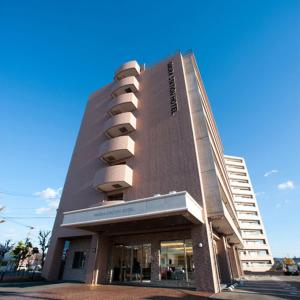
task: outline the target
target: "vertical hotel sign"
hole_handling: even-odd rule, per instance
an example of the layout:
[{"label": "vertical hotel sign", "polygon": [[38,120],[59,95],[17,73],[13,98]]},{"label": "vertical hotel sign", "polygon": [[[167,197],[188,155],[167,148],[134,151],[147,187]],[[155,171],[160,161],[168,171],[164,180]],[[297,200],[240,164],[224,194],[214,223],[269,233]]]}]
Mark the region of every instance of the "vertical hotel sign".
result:
[{"label": "vertical hotel sign", "polygon": [[168,71],[169,93],[170,97],[170,104],[171,114],[172,116],[177,112],[178,108],[177,97],[176,92],[176,88],[175,77],[174,72],[173,61],[169,61],[167,65]]}]

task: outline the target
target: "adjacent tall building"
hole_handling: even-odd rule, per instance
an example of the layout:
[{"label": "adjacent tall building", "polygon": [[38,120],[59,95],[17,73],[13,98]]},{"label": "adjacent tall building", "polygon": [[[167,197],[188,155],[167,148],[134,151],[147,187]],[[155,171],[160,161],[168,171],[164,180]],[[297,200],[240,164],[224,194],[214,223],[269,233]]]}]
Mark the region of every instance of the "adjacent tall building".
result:
[{"label": "adjacent tall building", "polygon": [[266,271],[270,270],[274,262],[267,239],[265,230],[262,219],[251,182],[245,161],[243,158],[234,156],[225,156],[225,161],[235,205],[240,225],[242,236],[244,243],[244,249],[240,250],[240,258],[242,262],[243,271],[254,271],[252,272]]},{"label": "adjacent tall building", "polygon": [[89,98],[68,172],[54,226],[50,245],[43,273],[44,277],[50,280],[57,279],[77,280],[89,283],[115,283],[148,284],[162,286],[187,286],[214,292],[220,291],[221,284],[230,282],[242,275],[238,249],[243,248],[243,240],[224,158],[222,144],[194,56],[191,52],[185,55],[177,54],[149,68],[132,61],[124,64],[116,71],[112,82],[92,94]]}]

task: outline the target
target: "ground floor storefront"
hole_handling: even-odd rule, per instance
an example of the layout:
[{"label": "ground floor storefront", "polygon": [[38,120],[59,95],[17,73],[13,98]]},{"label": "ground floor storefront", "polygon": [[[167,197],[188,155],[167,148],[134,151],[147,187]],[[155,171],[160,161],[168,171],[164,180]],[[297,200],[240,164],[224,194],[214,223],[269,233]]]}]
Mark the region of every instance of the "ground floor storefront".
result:
[{"label": "ground floor storefront", "polygon": [[203,217],[203,211],[200,205],[186,192],[152,197],[109,206],[99,206],[75,211],[65,212],[62,221],[58,221],[59,226],[52,238],[42,276],[49,280],[59,279],[80,281],[93,284],[134,284],[175,287],[185,287],[214,292],[219,292],[221,284],[230,282],[241,275],[240,263],[237,251],[237,245],[239,241],[234,230],[224,217],[210,220]]},{"label": "ground floor storefront", "polygon": [[232,246],[226,244],[226,240],[215,235],[213,243],[213,257],[208,257],[207,245],[202,245],[203,239],[199,242],[192,230],[188,228],[183,230],[163,231],[151,233],[116,235],[109,235],[100,233],[89,236],[65,238],[58,241],[63,244],[58,279],[73,280],[96,284],[130,284],[173,287],[185,287],[203,290],[212,285],[213,277],[212,273],[216,272],[219,285],[231,282],[235,278],[239,277],[237,255],[237,250]]}]

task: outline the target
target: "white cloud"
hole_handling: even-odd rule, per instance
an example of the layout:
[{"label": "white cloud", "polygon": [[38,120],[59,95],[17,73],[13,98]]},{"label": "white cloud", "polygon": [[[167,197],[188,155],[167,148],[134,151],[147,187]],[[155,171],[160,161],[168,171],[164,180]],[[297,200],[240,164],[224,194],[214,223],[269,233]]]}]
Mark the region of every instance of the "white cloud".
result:
[{"label": "white cloud", "polygon": [[58,207],[59,203],[59,199],[54,199],[56,200],[47,200],[47,206],[45,207],[41,207],[36,209],[36,214],[41,214],[49,212],[55,212]]},{"label": "white cloud", "polygon": [[62,189],[63,188],[54,189],[50,188],[46,188],[46,189],[40,192],[36,192],[34,195],[38,196],[42,198],[46,199],[47,205],[48,206],[38,208],[34,211],[36,211],[36,214],[40,214],[52,212],[56,212],[55,211],[58,207],[61,195]]},{"label": "white cloud", "polygon": [[277,188],[281,190],[290,189],[294,189],[295,186],[294,185],[293,181],[290,180],[279,184],[278,184]]},{"label": "white cloud", "polygon": [[276,173],[278,173],[278,170],[272,169],[274,170],[267,171],[264,175],[264,177],[268,177]]},{"label": "white cloud", "polygon": [[62,188],[54,189],[50,188],[46,188],[45,190],[38,192],[34,193],[34,195],[45,199],[56,199],[60,198],[62,190]]}]

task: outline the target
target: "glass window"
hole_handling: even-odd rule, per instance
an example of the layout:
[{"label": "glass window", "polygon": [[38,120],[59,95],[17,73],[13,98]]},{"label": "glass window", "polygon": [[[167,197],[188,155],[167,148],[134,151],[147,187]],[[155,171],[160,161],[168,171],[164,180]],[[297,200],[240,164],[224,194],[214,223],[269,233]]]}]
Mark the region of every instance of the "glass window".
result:
[{"label": "glass window", "polygon": [[119,281],[123,282],[128,281],[145,281],[151,279],[151,244],[130,245],[114,244],[112,252],[112,276],[111,281]]},{"label": "glass window", "polygon": [[72,267],[74,269],[83,269],[84,267],[86,257],[86,253],[81,251],[76,251],[78,252],[74,252],[74,255]]},{"label": "glass window", "polygon": [[193,257],[192,240],[176,240],[172,241],[165,241],[161,242],[161,280],[180,280],[189,281],[193,279],[194,267]]}]

